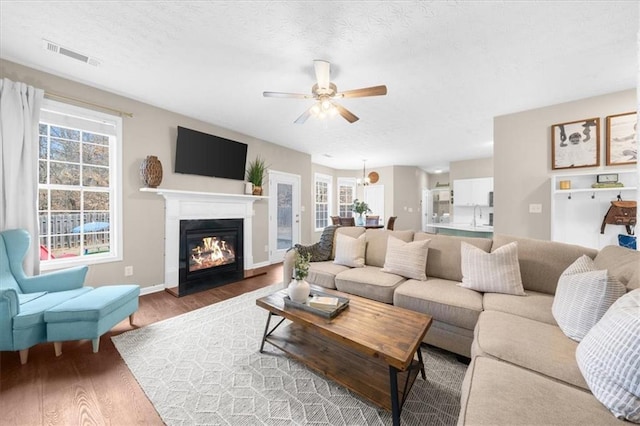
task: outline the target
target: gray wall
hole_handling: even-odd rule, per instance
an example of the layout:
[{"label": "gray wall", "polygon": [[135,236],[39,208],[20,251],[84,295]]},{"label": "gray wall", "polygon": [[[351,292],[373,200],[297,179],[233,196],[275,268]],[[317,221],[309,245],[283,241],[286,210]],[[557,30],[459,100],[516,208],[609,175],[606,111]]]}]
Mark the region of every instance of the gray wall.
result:
[{"label": "gray wall", "polygon": [[[600,141],[601,157],[599,168],[580,168],[573,171],[588,171],[607,170],[615,172],[616,167],[605,167],[605,116],[629,112],[637,110],[636,90],[633,89],[575,101],[498,117],[494,118],[494,232],[541,239],[550,239],[550,176],[555,173],[562,174],[573,170],[568,169],[551,171],[551,125],[595,117],[601,117]],[[542,204],[542,214],[529,213],[530,203]]]},{"label": "gray wall", "polygon": [[427,173],[418,168],[410,166],[393,166],[394,178],[392,195],[393,197],[393,215],[397,216],[394,229],[406,230],[409,229],[417,231],[421,229],[422,209],[422,190],[428,188],[428,184]]},{"label": "gray wall", "polygon": [[494,177],[494,160],[492,156],[487,158],[475,159],[470,160],[456,161],[450,163],[450,172],[449,170],[450,185],[453,190],[453,180],[489,177]]},{"label": "gray wall", "polygon": [[[142,185],[139,178],[139,165],[147,155],[157,155],[163,165],[163,180],[160,187],[170,189],[242,194],[245,186],[241,181],[177,174],[173,173],[173,164],[177,126],[182,126],[236,140],[248,144],[248,161],[258,155],[263,156],[272,169],[301,175],[301,205],[311,206],[311,192],[305,189],[311,186],[311,161],[308,155],[146,104],[3,60],[0,63],[0,76],[30,84],[43,89],[133,113],[134,118],[123,118],[123,195],[124,261],[90,266],[86,284],[97,286],[122,282],[135,282],[145,287],[164,283],[164,199],[157,195],[138,192]],[[255,215],[253,225],[253,249],[254,263],[268,262],[268,254],[263,250],[268,243],[268,204],[266,200],[254,203]],[[311,239],[312,227],[309,215],[302,215],[302,240]],[[134,277],[124,277],[124,265],[134,265]],[[269,195],[268,185],[263,195]]]}]

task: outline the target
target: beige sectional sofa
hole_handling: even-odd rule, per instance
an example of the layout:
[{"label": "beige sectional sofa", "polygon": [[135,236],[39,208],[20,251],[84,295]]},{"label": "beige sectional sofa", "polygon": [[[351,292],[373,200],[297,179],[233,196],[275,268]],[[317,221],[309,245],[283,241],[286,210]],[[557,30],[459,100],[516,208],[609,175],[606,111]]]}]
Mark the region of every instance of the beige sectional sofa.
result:
[{"label": "beige sectional sofa", "polygon": [[[336,264],[332,261],[312,262],[307,282],[432,315],[433,323],[425,338],[425,342],[472,359],[463,384],[459,424],[621,424],[591,393],[577,365],[575,354],[578,343],[565,336],[552,316],[552,306],[557,282],[563,271],[583,254],[591,257],[599,269],[606,269],[630,289],[640,288],[640,252],[613,246],[604,247],[601,251],[562,243],[498,235],[491,239],[446,236],[409,231],[368,230],[358,227],[340,227],[335,232],[357,238],[364,233],[366,239],[365,268],[353,268]],[[518,246],[518,258],[525,296],[479,292],[459,286],[462,279],[461,258],[461,245],[463,241],[490,253],[515,240]],[[387,239],[391,235],[406,242],[429,239],[426,269],[427,281],[420,281],[381,271],[385,261]],[[287,254],[284,264],[284,283],[290,283],[294,256],[292,251]]]}]

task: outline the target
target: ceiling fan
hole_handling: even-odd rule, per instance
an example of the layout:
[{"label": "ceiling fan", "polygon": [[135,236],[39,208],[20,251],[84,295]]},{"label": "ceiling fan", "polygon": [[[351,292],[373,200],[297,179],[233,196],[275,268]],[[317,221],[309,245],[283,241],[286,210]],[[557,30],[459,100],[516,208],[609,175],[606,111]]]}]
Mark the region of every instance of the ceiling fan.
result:
[{"label": "ceiling fan", "polygon": [[314,66],[317,83],[312,86],[311,94],[272,92],[266,91],[262,93],[264,97],[286,98],[309,99],[315,99],[317,102],[309,108],[295,120],[295,124],[302,124],[312,115],[322,118],[339,114],[352,124],[359,119],[358,117],[342,106],[334,101],[335,99],[387,95],[387,87],[383,85],[338,92],[335,84],[330,81],[330,62],[323,60],[314,60]]}]

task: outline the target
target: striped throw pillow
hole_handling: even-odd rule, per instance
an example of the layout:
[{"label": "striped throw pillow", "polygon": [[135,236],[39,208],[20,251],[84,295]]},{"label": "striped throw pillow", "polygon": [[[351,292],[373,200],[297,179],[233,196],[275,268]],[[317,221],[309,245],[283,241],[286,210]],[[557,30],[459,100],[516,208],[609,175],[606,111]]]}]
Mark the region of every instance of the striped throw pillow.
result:
[{"label": "striped throw pillow", "polygon": [[576,358],[579,367],[589,387],[596,398],[604,405],[618,418],[640,423],[640,289],[636,289],[619,298],[609,309],[602,318],[586,335],[577,347]]},{"label": "striped throw pillow", "polygon": [[366,243],[365,234],[361,234],[359,238],[355,238],[338,232],[336,239],[336,251],[333,263],[351,267],[365,267],[365,257]]},{"label": "striped throw pillow", "polygon": [[427,279],[426,274],[426,267],[429,239],[425,240],[410,242],[405,242],[391,235],[388,238],[386,255],[384,265],[381,271],[396,274],[408,278],[424,281]]},{"label": "striped throw pillow", "polygon": [[520,271],[517,250],[517,242],[513,242],[500,247],[492,253],[488,253],[481,249],[463,241],[461,245],[461,268],[463,277],[460,286],[482,292],[511,294],[525,296]]},{"label": "striped throw pillow", "polygon": [[559,279],[552,307],[552,313],[562,331],[570,338],[579,342],[600,319],[614,302],[626,293],[626,287],[606,270],[596,270],[594,262],[589,256],[584,255],[579,258],[564,271]]}]

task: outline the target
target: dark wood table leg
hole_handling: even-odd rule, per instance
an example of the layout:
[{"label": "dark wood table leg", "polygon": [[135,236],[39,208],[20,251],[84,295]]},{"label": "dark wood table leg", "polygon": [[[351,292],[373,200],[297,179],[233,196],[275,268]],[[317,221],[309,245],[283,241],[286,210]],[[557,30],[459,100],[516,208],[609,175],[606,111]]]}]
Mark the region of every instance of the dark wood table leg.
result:
[{"label": "dark wood table leg", "polygon": [[390,387],[392,411],[392,416],[393,426],[400,426],[400,409],[401,411],[398,395],[397,373],[398,371],[394,366],[389,366],[390,378]]}]

